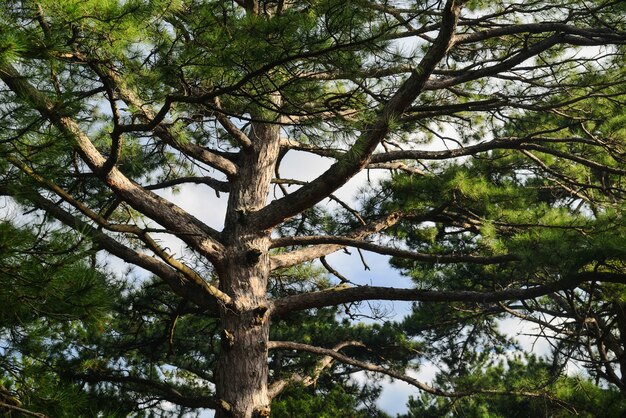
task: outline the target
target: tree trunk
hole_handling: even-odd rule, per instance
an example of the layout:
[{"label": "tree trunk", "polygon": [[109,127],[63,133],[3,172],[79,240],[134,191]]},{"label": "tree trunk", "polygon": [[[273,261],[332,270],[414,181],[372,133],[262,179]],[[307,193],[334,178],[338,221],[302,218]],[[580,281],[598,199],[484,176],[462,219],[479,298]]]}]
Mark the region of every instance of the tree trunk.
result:
[{"label": "tree trunk", "polygon": [[225,262],[218,269],[221,289],[233,299],[236,311],[223,307],[221,311],[222,340],[216,378],[216,392],[222,406],[216,412],[216,418],[228,417],[247,418],[269,416],[267,345],[269,334],[267,287],[270,270],[269,254],[270,232],[261,230],[248,222],[247,214],[263,207],[266,203],[270,184],[279,152],[280,137],[278,125],[254,123],[250,136],[253,145],[242,152],[239,175],[232,183],[223,237],[226,247]]}]

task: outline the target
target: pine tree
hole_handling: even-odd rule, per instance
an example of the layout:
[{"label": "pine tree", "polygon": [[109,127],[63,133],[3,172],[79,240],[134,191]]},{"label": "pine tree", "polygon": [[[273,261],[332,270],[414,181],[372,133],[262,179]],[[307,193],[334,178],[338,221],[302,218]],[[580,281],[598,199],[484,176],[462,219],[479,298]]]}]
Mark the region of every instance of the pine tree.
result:
[{"label": "pine tree", "polygon": [[[99,333],[82,324],[64,333],[81,332],[75,345],[52,347],[54,377],[78,388],[92,407],[113,415],[136,411],[165,416],[173,403],[178,413],[212,407],[218,417],[268,417],[273,398],[280,413],[289,413],[280,396],[291,392],[295,397],[336,373],[320,387],[333,399],[371,399],[377,388],[351,390],[347,375],[360,369],[401,379],[432,395],[454,398],[479,393],[427,385],[405,374],[407,367],[424,359],[419,349],[431,332],[444,334],[454,327],[475,337],[468,346],[490,335],[496,317],[518,315],[547,327],[539,312],[573,319],[574,335],[565,325],[553,331],[570,335],[558,353],[570,353],[587,338],[597,346],[584,354],[599,378],[621,387],[613,366],[624,358],[621,340],[624,274],[622,245],[623,103],[625,92],[623,2],[569,0],[524,2],[493,1],[247,0],[7,0],[0,7],[0,138],[0,193],[86,248],[76,263],[98,277],[98,257],[114,256],[149,273],[104,280],[111,293],[107,328]],[[394,257],[393,263],[416,280],[416,289],[392,288],[382,281],[370,286],[352,285],[324,257],[347,247]],[[377,325],[343,324],[338,307],[371,300],[416,301],[416,313],[441,312],[432,323],[399,324],[387,321]],[[298,151],[332,160],[332,165],[311,181],[281,177],[280,164]],[[222,195],[227,206],[222,220],[211,225],[177,205],[169,192],[192,185],[205,211]],[[388,175],[354,206],[333,194],[359,172],[381,170]],[[466,352],[453,343],[443,360],[456,365]],[[119,411],[105,410],[114,398]]]}]

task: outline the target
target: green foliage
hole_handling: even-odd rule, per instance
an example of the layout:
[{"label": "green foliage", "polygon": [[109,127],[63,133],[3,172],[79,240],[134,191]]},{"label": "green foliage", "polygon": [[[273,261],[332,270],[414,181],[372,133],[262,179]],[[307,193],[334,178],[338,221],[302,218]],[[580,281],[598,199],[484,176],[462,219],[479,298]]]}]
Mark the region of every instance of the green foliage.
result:
[{"label": "green foliage", "polygon": [[[359,307],[351,304],[302,311],[271,319],[271,340],[301,342],[330,349],[345,341],[360,341],[342,348],[341,354],[400,372],[416,370],[427,360],[443,367],[434,384],[439,388],[471,392],[467,397],[447,399],[426,395],[413,399],[409,416],[511,416],[513,410],[529,415],[624,414],[623,373],[610,373],[624,355],[626,236],[624,217],[626,135],[624,50],[623,41],[625,2],[466,0],[453,46],[439,45],[425,56],[441,28],[444,1],[401,2],[357,0],[258,1],[258,14],[248,1],[186,0],[5,0],[0,6],[0,148],[0,194],[11,196],[33,225],[0,224],[0,387],[29,409],[55,416],[184,416],[215,405],[214,369],[224,347],[219,316],[230,309],[228,303],[204,310],[174,294],[161,278],[129,271],[117,282],[94,255],[107,246],[94,237],[111,239],[120,251],[174,270],[173,262],[144,246],[146,234],[176,234],[175,228],[159,229],[172,220],[146,213],[146,202],[132,202],[127,189],[112,190],[119,180],[89,165],[73,129],[88,137],[96,150],[126,177],[121,183],[153,192],[189,181],[229,191],[228,204],[242,225],[215,233],[189,214],[180,215],[207,237],[177,231],[186,248],[174,257],[209,283],[225,291],[224,265],[208,266],[210,241],[238,229],[252,229],[234,195],[258,179],[244,178],[222,167],[268,166],[295,149],[334,159],[339,176],[352,177],[358,169],[388,168],[391,173],[378,186],[369,183],[354,211],[345,202],[325,205],[336,184],[328,176],[311,186],[302,180],[281,191],[276,184],[274,198],[305,186],[316,203],[269,230],[251,232],[256,237],[338,235],[416,252],[415,256],[390,260],[422,290],[458,295],[528,289],[576,279],[585,274],[607,275],[612,280],[591,280],[537,299],[495,302],[415,303],[406,319],[361,320]],[[273,403],[274,416],[383,417],[374,405],[381,381],[359,384],[349,377],[358,369],[335,361],[319,372],[319,355],[276,350],[269,353],[270,382],[318,373],[315,385],[291,385]],[[497,361],[521,348],[497,327],[509,314],[519,315],[555,333],[551,364],[531,357]],[[309,262],[273,273],[267,293],[270,299],[332,289],[337,280]],[[258,128],[279,124],[282,149],[266,161],[249,150],[217,115],[227,118],[254,141]],[[567,377],[558,366],[572,357],[582,359],[590,376]],[[422,66],[443,48],[447,50],[436,67]],[[400,101],[412,102],[399,111],[388,110]],[[271,250],[279,256],[299,246]],[[406,86],[427,75],[412,92]],[[191,283],[181,275],[172,287]],[[121,150],[117,161],[112,154],[119,139]],[[21,75],[15,79],[5,74],[11,67]],[[386,218],[389,228],[371,227]],[[170,412],[162,407],[164,400],[175,404]],[[242,249],[227,248],[225,259]],[[326,196],[314,195],[328,186]]]},{"label": "green foliage", "polygon": [[[312,418],[316,417],[327,418],[343,417],[348,418],[388,418],[388,415],[371,406],[365,408],[360,404],[359,399],[371,405],[378,395],[378,390],[359,389],[352,385],[330,383],[330,389],[311,389],[298,386],[293,386],[283,393],[272,403],[272,416],[280,418],[300,417],[305,418]],[[324,386],[329,385],[329,382],[320,382]]]},{"label": "green foliage", "polygon": [[79,385],[61,378],[58,371],[68,356],[74,355],[79,339],[83,336],[101,332],[106,325],[108,312],[112,305],[112,287],[105,275],[86,263],[88,252],[79,238],[74,234],[44,229],[35,230],[25,227],[18,227],[5,221],[0,223],[0,318],[0,336],[2,343],[0,354],[0,384],[25,408],[52,416],[69,417],[87,414],[90,409],[88,398]]},{"label": "green foliage", "polygon": [[626,399],[618,391],[599,387],[589,380],[580,376],[567,376],[555,377],[551,365],[531,356],[524,359],[515,358],[492,365],[472,374],[453,378],[448,380],[442,375],[438,375],[438,380],[446,379],[446,385],[460,389],[487,390],[498,391],[499,395],[485,394],[449,400],[428,395],[409,399],[409,412],[400,418],[435,417],[486,417],[499,418],[541,416],[566,417],[574,416],[591,417],[601,416],[612,417],[622,417],[626,409]]},{"label": "green foliage", "polygon": [[34,232],[26,228],[18,228],[8,222],[1,222],[0,227],[0,285],[5,291],[0,296],[0,326],[7,327],[17,323],[27,324],[36,321],[43,315],[61,320],[83,320],[88,323],[96,323],[108,309],[113,299],[106,294],[107,287],[105,279],[102,274],[85,263],[85,245],[80,238],[53,230]]}]

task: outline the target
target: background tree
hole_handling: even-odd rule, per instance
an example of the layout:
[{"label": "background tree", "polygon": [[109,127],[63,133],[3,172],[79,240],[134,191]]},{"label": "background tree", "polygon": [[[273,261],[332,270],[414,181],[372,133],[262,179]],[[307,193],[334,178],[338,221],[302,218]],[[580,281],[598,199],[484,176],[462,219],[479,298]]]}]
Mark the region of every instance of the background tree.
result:
[{"label": "background tree", "polygon": [[[623,163],[624,3],[608,1],[527,2],[437,1],[140,1],[8,1],[2,6],[0,43],[2,192],[96,252],[113,255],[150,273],[154,277],[111,287],[113,303],[106,332],[90,333],[70,350],[55,350],[65,378],[94,401],[119,398],[119,415],[135,409],[166,415],[172,403],[179,411],[213,407],[218,417],[268,416],[273,398],[279,413],[292,413],[279,398],[288,391],[297,397],[331,371],[336,375],[322,387],[333,399],[346,395],[370,400],[377,388],[350,390],[347,375],[361,369],[401,379],[432,395],[454,398],[478,394],[503,395],[501,385],[465,387],[455,380],[483,361],[477,349],[506,347],[506,337],[495,332],[495,320],[506,314],[521,317],[557,334],[556,360],[579,358],[589,363],[592,375],[622,389],[616,367],[622,367],[623,224],[621,220]],[[387,255],[416,282],[416,289],[352,285],[323,258],[346,247]],[[336,307],[371,300],[415,300],[415,315],[399,324],[356,325],[340,320]],[[176,204],[165,190],[189,184],[201,186],[198,200],[213,202],[212,194],[228,194],[223,222],[201,220]],[[332,160],[332,165],[311,182],[281,177],[280,165],[298,151]],[[362,170],[385,170],[391,174],[352,207],[333,194]],[[432,387],[404,374],[406,368],[428,358],[443,361],[455,379]],[[548,396],[544,386],[509,395]],[[324,278],[314,267],[317,260],[335,279]],[[564,318],[555,328],[548,317]]]}]

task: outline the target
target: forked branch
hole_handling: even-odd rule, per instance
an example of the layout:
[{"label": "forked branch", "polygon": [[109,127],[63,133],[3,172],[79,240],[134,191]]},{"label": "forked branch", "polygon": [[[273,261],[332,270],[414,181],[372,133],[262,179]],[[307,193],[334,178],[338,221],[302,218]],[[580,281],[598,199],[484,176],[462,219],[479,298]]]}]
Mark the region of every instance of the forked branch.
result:
[{"label": "forked branch", "polygon": [[411,75],[402,85],[380,111],[376,121],[363,129],[363,133],[340,159],[316,179],[293,193],[275,201],[251,215],[251,221],[261,229],[270,228],[314,205],[325,198],[343,185],[351,178],[363,169],[369,163],[376,148],[389,132],[392,121],[400,116],[413,102],[422,91],[428,79],[441,59],[445,56],[453,41],[459,14],[462,6],[460,2],[448,0],[444,8],[442,22],[438,36]]},{"label": "forked branch", "polygon": [[[272,399],[279,395],[289,384],[299,383],[305,386],[315,385],[322,373],[332,365],[334,357],[330,355],[324,355],[316,364],[316,365],[310,376],[303,376],[297,372],[288,378],[279,380],[273,383],[268,389],[270,399]],[[356,341],[348,341],[338,344],[330,350],[337,353],[342,349],[349,346],[359,346],[364,347],[363,343]],[[294,343],[271,341],[268,344],[268,349],[289,349],[289,345]]]},{"label": "forked branch", "polygon": [[135,209],[177,234],[181,239],[204,255],[213,262],[217,261],[222,257],[223,247],[219,240],[219,233],[169,201],[142,187],[127,177],[116,167],[112,167],[109,171],[103,172],[107,159],[98,150],[76,121],[62,114],[43,93],[38,90],[22,77],[14,67],[7,63],[2,63],[0,67],[0,79],[23,101],[29,104],[60,131],[62,135],[72,139],[82,158],[94,173],[101,175],[108,187]]}]

